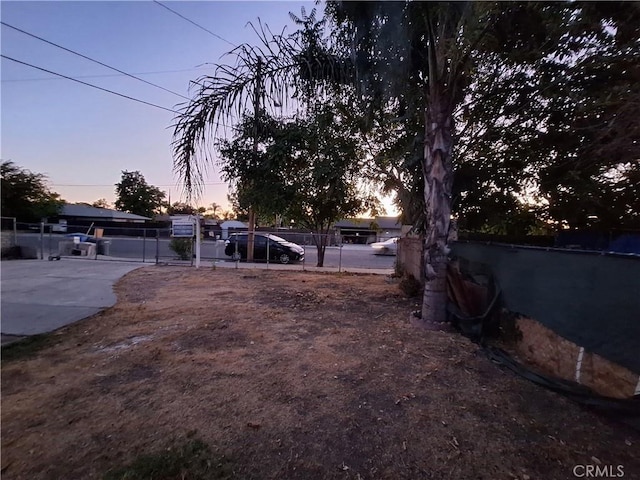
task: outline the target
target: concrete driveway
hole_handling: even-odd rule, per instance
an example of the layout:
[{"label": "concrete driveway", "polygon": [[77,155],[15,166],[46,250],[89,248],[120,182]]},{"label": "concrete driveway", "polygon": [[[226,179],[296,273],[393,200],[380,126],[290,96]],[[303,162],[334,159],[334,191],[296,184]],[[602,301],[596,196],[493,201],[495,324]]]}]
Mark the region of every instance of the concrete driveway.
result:
[{"label": "concrete driveway", "polygon": [[116,297],[113,291],[113,284],[125,274],[144,265],[134,263],[112,262],[103,262],[85,259],[63,259],[59,261],[25,260],[2,261],[0,266],[1,274],[1,329],[3,344],[18,336],[25,336],[49,332],[92,315],[116,303]]}]

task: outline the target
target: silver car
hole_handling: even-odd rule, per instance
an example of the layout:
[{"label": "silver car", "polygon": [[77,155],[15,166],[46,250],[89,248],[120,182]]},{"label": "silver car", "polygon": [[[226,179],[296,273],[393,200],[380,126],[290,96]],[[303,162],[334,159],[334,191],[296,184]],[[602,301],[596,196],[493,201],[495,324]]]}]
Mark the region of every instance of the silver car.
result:
[{"label": "silver car", "polygon": [[374,254],[379,255],[397,255],[397,247],[398,237],[394,237],[383,241],[370,244]]}]

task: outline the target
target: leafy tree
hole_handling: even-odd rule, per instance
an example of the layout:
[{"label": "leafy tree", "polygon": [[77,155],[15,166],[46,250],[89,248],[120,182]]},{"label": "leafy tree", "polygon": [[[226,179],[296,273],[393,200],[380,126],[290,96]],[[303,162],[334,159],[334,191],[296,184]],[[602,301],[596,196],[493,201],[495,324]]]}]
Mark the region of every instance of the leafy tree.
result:
[{"label": "leafy tree", "polygon": [[147,217],[152,217],[159,212],[164,205],[165,193],[153,185],[148,185],[142,174],[138,171],[122,171],[121,181],[116,186],[116,198],[115,207],[119,210]]},{"label": "leafy tree", "polygon": [[11,161],[3,161],[0,165],[1,184],[0,191],[2,216],[15,217],[20,221],[30,222],[39,221],[43,218],[57,215],[64,203],[57,193],[51,192],[47,186],[47,177],[43,174],[31,172],[16,165]]},{"label": "leafy tree", "polygon": [[539,48],[524,55],[521,49],[506,53],[483,50],[477,55],[473,75],[463,103],[456,112],[457,142],[454,151],[455,176],[453,189],[454,209],[460,219],[461,229],[522,234],[547,228],[596,226],[600,228],[637,227],[640,208],[633,182],[634,168],[640,155],[639,119],[630,113],[640,108],[640,99],[634,87],[634,66],[638,65],[638,49],[632,43],[638,38],[639,12],[632,4],[574,3],[535,4],[530,15],[543,18],[546,41]]},{"label": "leafy tree", "polygon": [[558,223],[575,228],[594,226],[604,229],[619,228],[640,228],[640,197],[638,193],[638,179],[640,175],[640,120],[637,113],[640,108],[640,93],[637,88],[640,60],[638,41],[640,37],[640,12],[635,4],[622,2],[609,3],[599,2],[578,4],[568,24],[568,41],[560,44],[555,55],[545,61],[541,70],[541,81],[548,112],[546,121],[547,129],[541,141],[552,146],[540,171],[540,183],[541,191],[548,203],[550,217]]},{"label": "leafy tree", "polygon": [[422,177],[421,162],[423,157],[422,136],[419,116],[415,115],[410,119],[399,119],[394,112],[384,111],[361,133],[367,149],[372,158],[372,162],[364,172],[371,180],[380,184],[382,193],[394,195],[394,201],[400,211],[400,222],[407,225],[413,225],[416,232],[423,232],[425,224],[425,211],[423,193],[424,183]]},{"label": "leafy tree", "polygon": [[[630,112],[638,111],[640,98],[633,80],[638,63],[638,49],[633,47],[633,41],[638,38],[639,12],[632,4],[622,4],[612,8],[608,3],[577,3],[536,4],[529,16],[543,18],[545,42],[536,50],[495,51],[486,45],[474,55],[474,68],[463,101],[455,110],[456,141],[453,152],[454,178],[452,193],[453,210],[462,229],[496,233],[523,234],[548,230],[554,224],[558,227],[638,228],[640,207],[634,181],[639,149],[639,118]],[[378,137],[388,139],[379,156],[381,177],[393,190],[409,193],[410,199],[401,205],[406,217],[415,219],[418,212],[406,209],[420,201],[421,171],[415,167],[422,155],[418,147],[422,141],[419,126],[414,112],[404,123],[403,135],[395,137],[393,133],[402,122],[397,117],[389,119]]]},{"label": "leafy tree", "polygon": [[193,215],[197,213],[197,210],[189,204],[180,202],[175,202],[167,208],[167,215]]},{"label": "leafy tree", "polygon": [[318,266],[322,268],[330,226],[339,220],[366,212],[376,215],[381,205],[362,175],[366,161],[365,152],[360,144],[357,131],[348,120],[344,105],[326,104],[315,105],[307,119],[298,119],[289,127],[293,129],[298,145],[287,157],[290,167],[284,171],[296,173],[287,175],[293,191],[293,198],[283,213],[288,218],[293,220],[299,225],[321,235],[314,237],[318,253]]},{"label": "leafy tree", "polygon": [[112,206],[106,199],[102,198],[98,200],[94,202],[93,202],[91,206],[98,208],[103,208],[108,209],[112,208]]},{"label": "leafy tree", "polygon": [[177,254],[180,260],[189,260],[193,250],[193,238],[185,238],[175,237],[171,239],[169,244],[169,248]]},{"label": "leafy tree", "polygon": [[222,171],[226,179],[233,182],[239,205],[251,205],[264,218],[273,219],[277,215],[282,215],[314,233],[314,239],[318,252],[318,267],[323,266],[324,258],[330,226],[337,220],[367,211],[375,211],[379,202],[366,188],[361,174],[365,158],[354,125],[347,121],[344,105],[317,103],[307,116],[286,120],[263,117],[260,123],[259,148],[256,156],[253,147],[253,118],[247,118],[233,141],[221,141],[220,146],[223,166]]},{"label": "leafy tree", "polygon": [[232,141],[221,140],[218,145],[221,157],[221,172],[225,180],[230,182],[233,189],[229,197],[230,202],[241,219],[245,217],[251,205],[259,218],[271,218],[276,213],[285,209],[290,198],[290,193],[286,184],[281,181],[282,171],[286,168],[282,161],[282,156],[273,155],[273,146],[277,144],[283,149],[290,149],[293,141],[282,133],[278,123],[275,119],[263,113],[258,120],[259,130],[255,131],[256,121],[254,116],[245,116],[240,124],[235,128],[236,133]]}]

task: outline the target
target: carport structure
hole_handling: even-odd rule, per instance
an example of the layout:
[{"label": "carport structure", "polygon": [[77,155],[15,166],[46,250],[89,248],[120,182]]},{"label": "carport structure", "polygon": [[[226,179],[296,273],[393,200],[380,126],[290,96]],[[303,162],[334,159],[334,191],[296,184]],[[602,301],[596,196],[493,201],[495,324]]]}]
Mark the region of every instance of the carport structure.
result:
[{"label": "carport structure", "polygon": [[391,217],[380,216],[373,218],[361,218],[345,219],[341,220],[335,224],[336,235],[342,239],[342,243],[361,244],[367,244],[387,240],[387,239],[400,236],[402,227],[398,217]]}]

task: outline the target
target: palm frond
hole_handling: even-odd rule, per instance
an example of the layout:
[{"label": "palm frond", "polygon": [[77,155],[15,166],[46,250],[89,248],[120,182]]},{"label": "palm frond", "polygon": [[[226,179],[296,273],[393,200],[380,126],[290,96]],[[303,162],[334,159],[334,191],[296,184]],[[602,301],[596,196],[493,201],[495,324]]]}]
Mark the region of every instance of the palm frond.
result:
[{"label": "palm frond", "polygon": [[[294,109],[308,101],[321,90],[348,80],[348,64],[332,53],[326,41],[321,40],[321,31],[318,27],[325,19],[315,22],[315,9],[308,17],[303,10],[302,18],[290,17],[297,23],[301,22],[305,29],[287,35],[284,28],[281,33],[274,33],[259,20],[257,25],[251,24],[258,40],[256,45],[244,44],[233,49],[224,56],[230,62],[214,64],[215,68],[213,75],[201,77],[191,83],[192,101],[178,106],[180,112],[172,126],[174,132],[172,145],[174,156],[174,171],[183,183],[184,191],[188,199],[200,196],[203,188],[203,176],[208,165],[213,163],[210,157],[211,149],[222,132],[234,123],[234,117],[241,118],[246,112],[253,112],[256,90],[260,91],[259,108],[273,112],[275,108]],[[261,80],[261,88],[255,89],[258,75]]]}]

